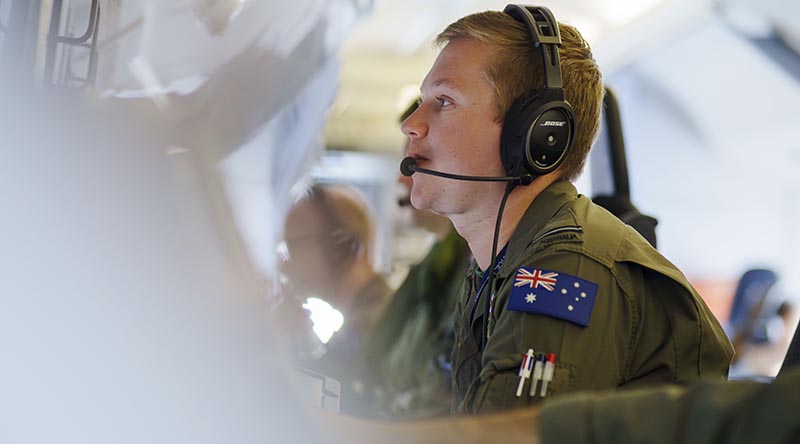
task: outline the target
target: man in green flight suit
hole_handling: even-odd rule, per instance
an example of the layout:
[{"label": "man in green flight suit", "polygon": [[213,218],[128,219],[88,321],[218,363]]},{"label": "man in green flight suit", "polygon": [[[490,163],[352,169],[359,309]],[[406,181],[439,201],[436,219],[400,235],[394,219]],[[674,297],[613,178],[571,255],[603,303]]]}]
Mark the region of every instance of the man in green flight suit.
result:
[{"label": "man in green flight suit", "polygon": [[[588,45],[574,27],[556,23],[548,9],[509,5],[504,13],[491,11],[467,16],[448,26],[436,39],[442,50],[421,86],[422,102],[401,128],[410,139],[408,153],[418,168],[468,176],[507,176],[533,178],[527,186],[507,186],[502,183],[452,180],[414,171],[411,204],[446,216],[469,245],[475,260],[455,307],[456,343],[452,355],[453,413],[473,413],[504,410],[536,403],[543,398],[577,390],[634,387],[659,383],[725,379],[733,351],[718,322],[681,272],[647,243],[637,232],[577,192],[571,182],[580,174],[599,127],[603,88],[600,73]],[[554,51],[553,37],[534,36],[529,30],[560,30],[558,52]],[[546,369],[527,378],[519,375],[535,359]],[[556,114],[530,115],[530,108],[551,110],[547,97],[555,104]],[[562,73],[554,74],[551,62],[559,54]],[[557,145],[569,139],[559,152],[538,145]],[[503,215],[496,229],[499,205]],[[551,44],[533,45],[534,38]],[[573,117],[563,111],[571,105]]]}]

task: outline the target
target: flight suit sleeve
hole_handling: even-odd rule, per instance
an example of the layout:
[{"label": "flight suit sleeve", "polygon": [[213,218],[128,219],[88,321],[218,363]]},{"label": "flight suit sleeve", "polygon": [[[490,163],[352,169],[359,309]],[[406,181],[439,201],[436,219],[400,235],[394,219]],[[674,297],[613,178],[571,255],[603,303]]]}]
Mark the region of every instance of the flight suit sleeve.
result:
[{"label": "flight suit sleeve", "polygon": [[[549,270],[578,277],[596,284],[598,288],[588,325],[584,326],[552,316],[511,310],[507,308],[510,293],[514,284],[513,269],[499,284],[494,309],[494,321],[483,357],[480,379],[467,404],[471,413],[506,410],[538,403],[545,399],[576,390],[615,388],[623,382],[638,328],[637,309],[608,267],[586,256],[573,251],[556,250],[537,254],[535,260],[527,262],[523,266]],[[530,348],[536,353],[556,354],[554,376],[544,397],[539,390],[530,396],[530,379],[524,384],[522,396],[516,397],[516,391],[519,379],[518,372],[525,353]]]},{"label": "flight suit sleeve", "polygon": [[770,384],[752,382],[704,383],[686,387],[672,386],[605,394],[586,393],[567,396],[544,404],[540,414],[540,431],[543,443],[640,443],[718,443],[722,444],[799,442],[800,438],[800,420],[796,413],[800,408],[800,371],[795,371]]}]

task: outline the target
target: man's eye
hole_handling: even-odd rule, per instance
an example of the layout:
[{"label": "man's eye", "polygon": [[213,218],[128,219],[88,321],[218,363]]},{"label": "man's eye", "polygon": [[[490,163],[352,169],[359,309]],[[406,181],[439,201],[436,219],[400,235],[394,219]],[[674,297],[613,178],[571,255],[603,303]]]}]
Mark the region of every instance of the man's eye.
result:
[{"label": "man's eye", "polygon": [[441,107],[447,107],[451,105],[452,105],[452,103],[449,99],[440,97],[436,99],[439,101]]}]

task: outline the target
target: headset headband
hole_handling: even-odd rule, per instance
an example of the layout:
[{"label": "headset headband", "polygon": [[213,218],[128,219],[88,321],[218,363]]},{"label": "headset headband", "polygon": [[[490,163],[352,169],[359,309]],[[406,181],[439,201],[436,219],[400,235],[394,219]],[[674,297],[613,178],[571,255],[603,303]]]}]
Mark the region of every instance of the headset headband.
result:
[{"label": "headset headband", "polygon": [[543,64],[544,87],[543,94],[547,100],[563,100],[564,96],[558,48],[561,44],[560,30],[552,12],[546,7],[529,6],[514,4],[508,4],[503,12],[509,15],[526,26],[533,43],[540,51]]}]

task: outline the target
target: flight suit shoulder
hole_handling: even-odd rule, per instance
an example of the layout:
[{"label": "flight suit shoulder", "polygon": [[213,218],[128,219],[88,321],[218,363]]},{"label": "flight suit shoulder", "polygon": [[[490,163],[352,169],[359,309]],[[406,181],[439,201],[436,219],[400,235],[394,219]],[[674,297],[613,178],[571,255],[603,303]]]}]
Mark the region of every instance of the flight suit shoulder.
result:
[{"label": "flight suit shoulder", "polygon": [[583,243],[583,238],[584,230],[582,225],[574,212],[568,206],[559,210],[557,214],[545,224],[543,228],[537,232],[529,235],[529,241],[526,249],[529,255],[551,246],[568,243],[575,244],[579,244]]},{"label": "flight suit shoulder", "polygon": [[530,235],[531,239],[525,254],[531,258],[542,255],[544,250],[569,250],[579,254],[585,255],[611,269],[618,258],[624,239],[632,234],[626,231],[632,229],[601,207],[597,206],[584,196],[579,196],[577,199],[562,207],[558,211],[538,233]]}]

